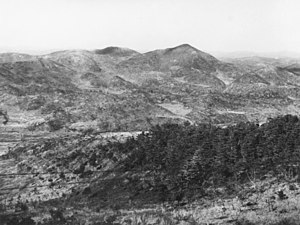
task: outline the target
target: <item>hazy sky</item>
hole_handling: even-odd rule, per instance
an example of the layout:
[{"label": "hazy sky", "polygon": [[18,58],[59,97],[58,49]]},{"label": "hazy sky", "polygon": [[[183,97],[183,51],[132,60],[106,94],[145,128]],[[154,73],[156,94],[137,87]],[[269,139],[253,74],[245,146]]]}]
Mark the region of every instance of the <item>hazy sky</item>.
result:
[{"label": "hazy sky", "polygon": [[151,50],[170,47],[184,43],[188,43],[204,51],[238,51],[242,50],[263,52],[292,51],[300,52],[300,0],[295,0],[0,0],[0,52],[12,51],[17,52],[37,53],[63,49],[90,49],[103,48],[109,46],[117,46],[126,47],[141,51]]}]

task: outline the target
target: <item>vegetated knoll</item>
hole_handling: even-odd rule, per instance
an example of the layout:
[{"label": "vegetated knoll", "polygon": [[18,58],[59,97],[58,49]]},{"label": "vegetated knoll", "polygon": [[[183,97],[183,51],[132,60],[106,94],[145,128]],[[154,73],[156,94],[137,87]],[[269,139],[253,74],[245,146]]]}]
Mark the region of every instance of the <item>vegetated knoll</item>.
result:
[{"label": "vegetated knoll", "polygon": [[[299,170],[297,163],[300,159],[298,150],[300,141],[297,137],[300,128],[299,117],[288,115],[272,119],[260,126],[254,123],[240,123],[235,126],[224,128],[201,124],[197,127],[191,126],[181,126],[168,124],[151,128],[150,133],[140,135],[134,140],[130,140],[122,144],[115,143],[105,146],[109,149],[113,150],[115,155],[125,154],[124,161],[118,161],[114,178],[104,183],[99,181],[90,185],[90,193],[71,196],[71,203],[86,200],[94,207],[104,208],[109,201],[117,203],[110,206],[116,208],[131,207],[135,208],[148,203],[171,202],[180,205],[190,204],[198,199],[212,199],[226,196],[239,207],[248,207],[240,216],[247,216],[247,211],[253,207],[262,212],[274,214],[273,211],[287,209],[296,195],[292,190],[291,185],[297,186],[296,181]],[[225,203],[226,219],[233,219],[234,215],[229,210],[230,206]],[[290,203],[281,204],[287,198]],[[296,215],[299,209],[293,212],[290,216]],[[290,179],[290,184],[284,182],[285,179]],[[275,182],[270,177],[280,179]],[[122,175],[118,175],[118,171],[123,171]],[[237,202],[233,200],[238,195]],[[269,200],[274,202],[269,206]],[[272,192],[268,189],[272,186]]]},{"label": "vegetated knoll", "polygon": [[104,55],[108,55],[116,57],[127,57],[135,55],[140,54],[139,52],[126,48],[114,47],[106,47],[108,48],[94,50],[95,53],[97,54]]},{"label": "vegetated knoll", "polygon": [[[189,125],[167,124],[152,127],[150,131],[141,134],[124,142],[105,141],[100,133],[91,131],[67,138],[56,138],[29,145],[20,145],[5,157],[19,160],[17,170],[37,174],[30,179],[19,179],[22,188],[17,193],[10,192],[9,197],[14,202],[19,199],[19,204],[16,208],[20,210],[21,214],[51,222],[59,219],[51,214],[51,210],[61,210],[61,218],[73,220],[73,225],[88,220],[93,225],[105,221],[104,214],[114,216],[114,221],[121,223],[126,219],[131,222],[135,218],[131,211],[142,212],[145,221],[150,222],[150,215],[145,212],[145,207],[155,214],[161,206],[161,214],[151,215],[152,219],[162,216],[169,219],[170,224],[185,220],[191,222],[224,223],[246,219],[256,223],[270,224],[282,218],[283,213],[287,218],[299,219],[299,186],[297,182],[299,173],[300,149],[299,133],[300,129],[300,119],[295,116],[287,115],[272,119],[262,125],[248,122],[222,128],[209,124]],[[36,188],[34,196],[29,189],[33,183],[41,186]],[[20,206],[28,199],[26,211]],[[8,177],[1,181],[8,185]],[[40,195],[39,205],[34,201]],[[180,211],[189,216],[183,218]],[[52,201],[43,200],[60,197]]]}]

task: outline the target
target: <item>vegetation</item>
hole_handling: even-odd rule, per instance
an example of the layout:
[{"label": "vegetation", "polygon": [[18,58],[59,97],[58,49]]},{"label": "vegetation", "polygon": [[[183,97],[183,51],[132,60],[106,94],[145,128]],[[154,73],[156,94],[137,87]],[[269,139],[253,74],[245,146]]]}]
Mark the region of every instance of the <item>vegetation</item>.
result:
[{"label": "vegetation", "polygon": [[240,123],[236,125],[223,128],[207,124],[201,124],[197,126],[173,124],[158,125],[152,128],[149,133],[143,133],[135,139],[131,139],[124,143],[112,143],[102,148],[120,152],[128,157],[120,164],[119,169],[124,172],[129,171],[140,171],[149,175],[155,180],[154,189],[161,190],[164,197],[168,196],[172,201],[180,197],[173,194],[176,192],[181,196],[180,199],[191,194],[194,188],[198,190],[197,194],[205,195],[207,188],[212,187],[216,188],[222,186],[229,188],[234,184],[239,183],[243,183],[253,179],[261,179],[268,174],[277,175],[286,175],[293,176],[300,175],[300,122],[297,116],[288,115],[270,119],[266,124],[260,125],[253,122]]},{"label": "vegetation", "polygon": [[[20,146],[11,151],[7,157],[19,160],[18,171],[33,173],[30,183],[39,181],[40,185],[45,185],[57,192],[65,190],[57,187],[71,181],[82,182],[84,186],[73,184],[70,192],[66,192],[53,203],[46,203],[48,212],[51,218],[44,220],[44,224],[48,224],[68,221],[74,225],[78,219],[73,212],[83,205],[90,210],[91,215],[96,213],[102,222],[107,220],[100,215],[103,210],[117,223],[124,224],[136,224],[132,221],[143,220],[147,221],[155,215],[166,224],[176,224],[176,219],[189,221],[189,224],[197,224],[208,209],[186,209],[185,213],[176,208],[208,199],[213,204],[216,199],[233,196],[238,196],[238,201],[233,198],[230,203],[223,203],[222,207],[211,206],[216,212],[221,211],[217,218],[222,218],[223,209],[233,208],[235,213],[241,213],[240,209],[244,207],[254,207],[259,204],[271,213],[277,210],[282,213],[288,212],[283,203],[287,201],[289,192],[296,193],[299,188],[297,184],[289,184],[286,189],[282,188],[272,192],[272,196],[267,198],[263,197],[262,193],[268,192],[276,183],[268,183],[270,178],[275,177],[279,180],[298,181],[300,173],[300,120],[297,116],[288,115],[270,119],[267,123],[260,125],[254,122],[244,122],[223,128],[209,124],[192,125],[187,122],[183,124],[166,124],[153,126],[149,131],[125,140],[105,140],[97,131],[89,130],[75,136],[48,139],[37,143]],[[150,204],[158,205],[165,204],[173,207],[171,211],[155,210],[149,214],[137,213],[131,216],[119,213],[119,209],[146,207]],[[11,215],[5,216],[6,221],[15,221],[30,220],[33,206],[19,203],[22,212],[22,216],[15,217]],[[70,212],[56,213],[56,208],[62,204],[73,210],[70,218]],[[237,224],[256,224],[251,221],[243,220],[232,214]],[[250,191],[257,199],[264,199],[263,204],[249,198]],[[298,202],[291,202],[289,207],[297,207]],[[119,222],[126,218],[133,223]],[[278,219],[272,224],[283,224]],[[256,189],[244,188],[249,184]],[[113,210],[114,214],[109,214],[107,210]],[[295,221],[289,219],[284,221]]]}]

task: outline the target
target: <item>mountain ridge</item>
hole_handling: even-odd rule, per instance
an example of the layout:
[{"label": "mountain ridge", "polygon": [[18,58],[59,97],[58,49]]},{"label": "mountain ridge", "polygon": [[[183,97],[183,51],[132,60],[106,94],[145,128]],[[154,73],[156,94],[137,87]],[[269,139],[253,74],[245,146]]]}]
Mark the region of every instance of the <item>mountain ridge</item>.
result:
[{"label": "mountain ridge", "polygon": [[[258,119],[264,121],[271,115],[294,113],[299,106],[297,100],[300,95],[300,80],[297,61],[273,59],[257,57],[237,59],[232,59],[228,62],[224,62],[188,44],[183,44],[174,47],[141,53],[131,49],[117,47],[113,46],[102,49],[88,50],[66,50],[38,56],[14,53],[0,54],[0,79],[3,84],[0,88],[0,93],[8,97],[13,102],[1,101],[2,106],[8,105],[12,112],[21,109],[26,115],[31,109],[37,114],[37,118],[45,117],[41,112],[50,107],[55,107],[47,113],[52,115],[55,110],[62,108],[70,118],[62,122],[66,127],[73,123],[95,121],[95,129],[131,130],[145,128],[149,125],[147,121],[162,122],[161,115],[166,115],[166,120],[188,120],[195,122],[204,122],[212,118],[216,118],[227,123],[235,123],[235,119],[229,112],[233,110],[245,112],[245,118],[249,120]],[[183,116],[179,113],[182,108],[191,112]],[[170,107],[171,111],[164,111],[160,104]]]}]

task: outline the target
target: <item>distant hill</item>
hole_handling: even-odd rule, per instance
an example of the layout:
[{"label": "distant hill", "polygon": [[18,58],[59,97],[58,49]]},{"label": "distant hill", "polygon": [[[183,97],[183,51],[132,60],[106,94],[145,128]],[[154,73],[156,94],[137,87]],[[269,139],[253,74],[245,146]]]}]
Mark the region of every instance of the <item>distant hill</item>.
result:
[{"label": "distant hill", "polygon": [[139,54],[141,54],[136,51],[127,48],[113,47],[107,47],[107,48],[95,50],[94,52],[97,54],[104,55],[117,56],[122,57],[126,57],[135,55]]},{"label": "distant hill", "polygon": [[12,62],[23,61],[28,61],[32,60],[36,58],[36,56],[32,56],[27,54],[15,53],[0,53],[0,63]]},{"label": "distant hill", "polygon": [[300,53],[298,52],[287,51],[271,52],[262,52],[242,51],[224,52],[218,51],[212,51],[214,52],[210,52],[218,58],[223,59],[234,59],[248,57],[252,57],[256,56],[268,58],[277,58],[275,59],[281,58],[300,59]]},{"label": "distant hill", "polygon": [[[229,124],[244,120],[259,120],[264,121],[270,116],[275,116],[289,113],[298,115],[300,92],[300,62],[291,58],[279,59],[253,56],[222,61],[187,44],[142,53],[127,48],[111,47],[89,51],[85,50],[70,50],[55,52],[46,55],[36,56],[14,53],[8,53],[0,54],[0,84],[1,106],[12,113],[21,111],[25,116],[35,114],[35,119],[17,121],[26,127],[33,123],[42,119],[46,121],[57,118],[55,112],[62,109],[68,118],[61,121],[63,127],[69,127],[76,128],[76,124],[80,124],[80,129],[120,130],[121,131],[147,129],[151,124],[162,123],[166,121],[172,121],[181,123],[186,121],[201,122],[213,121],[220,124]],[[46,125],[35,129],[49,129]]]}]

